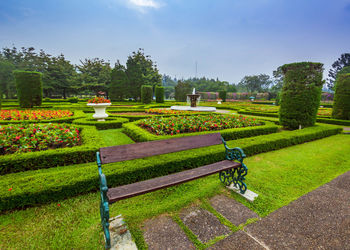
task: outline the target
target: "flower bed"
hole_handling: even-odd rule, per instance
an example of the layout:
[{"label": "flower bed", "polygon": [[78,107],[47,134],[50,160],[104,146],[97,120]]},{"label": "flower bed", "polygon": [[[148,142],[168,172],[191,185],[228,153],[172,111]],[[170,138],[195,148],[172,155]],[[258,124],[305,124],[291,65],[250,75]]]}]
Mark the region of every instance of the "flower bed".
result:
[{"label": "flower bed", "polygon": [[199,112],[193,111],[182,111],[167,109],[158,109],[154,108],[156,109],[151,109],[145,110],[146,113],[151,114],[194,114]]},{"label": "flower bed", "polygon": [[0,155],[16,153],[27,152],[41,151],[42,150],[59,148],[76,146],[80,144],[80,140],[79,131],[77,128],[63,124],[18,124],[14,125],[0,126]]},{"label": "flower bed", "polygon": [[73,112],[72,112],[68,110],[0,110],[0,120],[6,120],[4,121],[12,120],[16,121],[23,120],[46,120],[62,118],[73,116]]},{"label": "flower bed", "polygon": [[146,129],[152,133],[158,135],[171,135],[183,133],[188,133],[206,131],[220,130],[234,128],[239,128],[251,126],[257,126],[262,124],[254,119],[241,116],[225,115],[208,115],[204,116],[196,115],[194,116],[184,116],[180,117],[176,116],[169,118],[157,117],[153,117],[149,119],[143,120],[138,124],[141,127]]}]

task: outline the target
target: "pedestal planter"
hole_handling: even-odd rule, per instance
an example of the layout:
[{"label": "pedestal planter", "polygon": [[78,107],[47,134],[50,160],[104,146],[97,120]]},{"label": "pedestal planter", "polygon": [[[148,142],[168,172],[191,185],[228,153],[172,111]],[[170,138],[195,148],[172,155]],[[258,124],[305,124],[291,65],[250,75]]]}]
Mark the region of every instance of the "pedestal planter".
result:
[{"label": "pedestal planter", "polygon": [[87,106],[90,106],[94,108],[95,112],[95,115],[94,113],[93,118],[97,119],[97,121],[105,121],[105,117],[106,119],[108,116],[105,111],[107,107],[111,105],[111,103],[96,103],[98,104],[92,103],[88,103]]}]

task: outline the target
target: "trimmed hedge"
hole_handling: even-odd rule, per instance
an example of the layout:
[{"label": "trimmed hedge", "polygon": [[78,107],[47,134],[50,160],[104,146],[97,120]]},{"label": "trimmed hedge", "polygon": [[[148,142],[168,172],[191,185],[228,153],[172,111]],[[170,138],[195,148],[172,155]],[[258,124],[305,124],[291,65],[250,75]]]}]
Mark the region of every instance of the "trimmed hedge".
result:
[{"label": "trimmed hedge", "polygon": [[23,71],[17,70],[13,72],[14,74],[16,84],[17,94],[19,102],[20,107],[25,108],[31,108],[34,106],[40,106],[42,103],[43,90],[42,87],[43,83],[42,82],[42,73],[38,72],[30,71]]},{"label": "trimmed hedge", "polygon": [[164,87],[160,86],[155,86],[155,90],[156,102],[159,103],[164,103]]},{"label": "trimmed hedge", "polygon": [[[61,200],[70,197],[80,194],[98,190],[99,186],[96,162],[90,164],[68,166],[48,169],[44,169],[0,176],[0,211],[23,207],[36,204]],[[109,187],[124,185],[181,171],[194,168],[223,160],[225,150],[222,144],[213,146],[167,154],[145,158],[103,165],[103,171],[106,176]],[[247,156],[279,149],[290,146],[322,138],[340,133],[342,129],[331,125],[319,125],[295,131],[285,131],[278,133],[230,141],[228,141],[228,146],[233,147],[241,147]],[[12,187],[11,193],[7,190]]]},{"label": "trimmed hedge", "polygon": [[51,149],[43,151],[13,154],[2,156],[0,156],[0,175],[5,175],[5,174],[37,169],[48,168],[66,165],[82,163],[91,162],[96,160],[96,151],[105,144],[104,143],[97,131],[96,128],[88,126],[75,126],[81,130],[82,145],[80,146],[56,149]]},{"label": "trimmed hedge", "polygon": [[86,118],[78,119],[73,121],[73,124],[95,126],[98,130],[113,129],[117,128],[121,128],[123,123],[129,122],[129,120],[125,118],[120,118],[110,117],[106,117],[104,122],[100,122],[93,118]]},{"label": "trimmed hedge", "polygon": [[337,78],[335,86],[335,91],[333,108],[332,117],[336,119],[350,120],[350,74],[341,74],[337,76]]},{"label": "trimmed hedge", "polygon": [[86,115],[85,113],[79,110],[73,110],[72,112],[74,113],[73,116],[63,118],[44,120],[0,120],[0,125],[4,124],[25,123],[72,123],[73,120],[85,117]]},{"label": "trimmed hedge", "polygon": [[142,85],[141,88],[141,102],[145,104],[148,104],[152,102],[153,90],[152,86],[148,85]]},{"label": "trimmed hedge", "polygon": [[223,102],[226,102],[227,91],[219,91],[219,98],[222,99]]},{"label": "trimmed hedge", "polygon": [[287,129],[297,129],[300,125],[302,128],[314,125],[316,121],[317,110],[320,104],[321,94],[321,89],[324,82],[322,79],[323,65],[320,63],[304,62],[296,63],[283,65],[282,69],[284,76],[284,81],[281,96],[279,117],[280,119],[280,124]]},{"label": "trimmed hedge", "polygon": [[275,133],[277,132],[278,128],[274,123],[266,121],[262,122],[265,125],[251,127],[239,128],[225,129],[223,130],[207,131],[191,133],[185,133],[173,135],[169,135],[157,136],[142,128],[137,125],[139,122],[137,121],[135,122],[123,124],[124,132],[126,134],[136,142],[143,142],[148,141],[168,139],[180,137],[199,135],[205,134],[216,133],[220,132],[222,136],[225,140],[233,140],[235,139],[249,137],[266,134]]}]

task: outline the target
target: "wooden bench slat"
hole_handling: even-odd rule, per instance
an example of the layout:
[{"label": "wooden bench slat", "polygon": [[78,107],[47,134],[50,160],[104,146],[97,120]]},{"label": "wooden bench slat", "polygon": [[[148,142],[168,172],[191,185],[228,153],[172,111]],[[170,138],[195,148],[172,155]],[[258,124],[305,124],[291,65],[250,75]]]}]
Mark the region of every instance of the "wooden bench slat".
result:
[{"label": "wooden bench slat", "polygon": [[217,173],[221,171],[239,167],[242,164],[228,160],[224,160],[216,163],[193,169],[184,171],[177,173],[148,180],[143,181],[118,187],[109,189],[107,195],[110,204],[120,200],[154,191],[160,189],[172,186]]},{"label": "wooden bench slat", "polygon": [[141,158],[158,155],[186,150],[203,147],[221,144],[222,142],[220,133],[209,134],[196,136],[190,136],[178,138],[146,142],[125,145],[100,148],[100,153],[102,165],[103,164],[122,161]]}]

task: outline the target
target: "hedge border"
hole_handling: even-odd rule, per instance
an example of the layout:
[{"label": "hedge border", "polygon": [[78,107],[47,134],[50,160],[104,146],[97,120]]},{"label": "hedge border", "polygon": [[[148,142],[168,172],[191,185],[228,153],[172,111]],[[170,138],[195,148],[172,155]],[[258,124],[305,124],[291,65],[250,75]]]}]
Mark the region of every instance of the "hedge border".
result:
[{"label": "hedge border", "polygon": [[25,123],[71,123],[76,119],[78,119],[86,116],[86,114],[82,111],[78,110],[74,110],[66,109],[68,110],[72,112],[73,112],[73,116],[63,118],[46,120],[17,120],[19,121],[13,120],[0,120],[0,125],[12,124]]},{"label": "hedge border", "polygon": [[47,168],[82,163],[92,162],[96,160],[95,152],[104,144],[104,142],[97,131],[95,127],[89,126],[81,126],[73,125],[81,130],[82,145],[73,147],[55,149],[51,149],[43,151],[13,154],[2,156],[0,156],[0,175],[4,175],[10,173]]},{"label": "hedge border", "polygon": [[207,131],[191,133],[184,133],[180,134],[172,135],[157,136],[138,126],[139,121],[123,124],[124,132],[126,134],[136,142],[143,142],[148,141],[168,139],[182,137],[190,136],[207,134],[220,132],[222,136],[225,140],[230,140],[261,135],[265,134],[276,133],[279,127],[272,122],[266,121],[261,121],[263,125],[251,127],[237,128],[227,129],[221,130]]},{"label": "hedge border", "polygon": [[[37,204],[61,200],[76,195],[98,190],[99,186],[96,163],[94,163],[77,166],[70,166],[38,170],[0,176],[0,211],[24,207]],[[107,178],[109,187],[128,184],[185,170],[194,168],[219,161],[223,159],[225,150],[222,144],[213,146],[139,159],[103,165],[103,171]],[[228,141],[228,146],[233,147],[241,147],[247,156],[279,149],[298,144],[322,138],[340,133],[342,129],[336,126],[328,125],[318,125],[294,131],[285,131],[273,134]],[[11,193],[7,190],[12,187]]]},{"label": "hedge border", "polygon": [[125,118],[120,118],[108,116],[103,122],[100,122],[93,118],[83,118],[74,120],[72,123],[73,124],[81,125],[94,126],[99,130],[121,128],[123,123],[125,123],[129,122],[129,119]]}]

